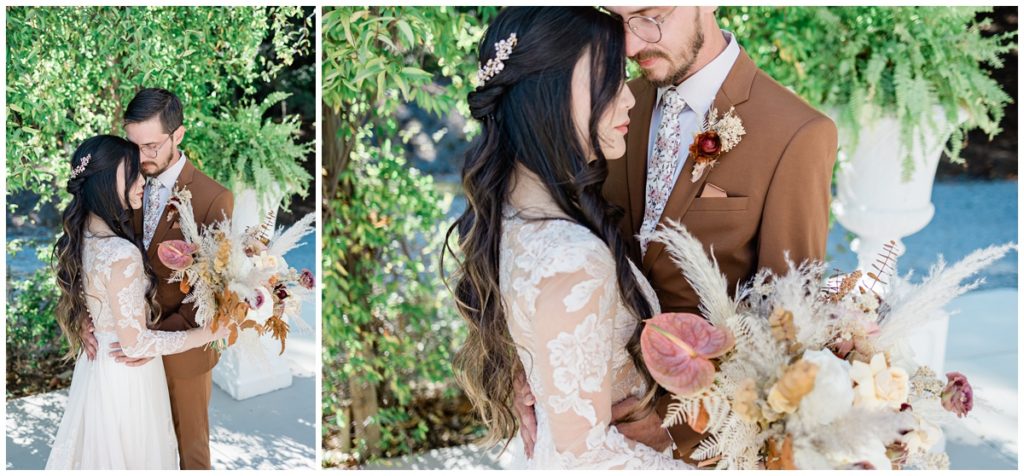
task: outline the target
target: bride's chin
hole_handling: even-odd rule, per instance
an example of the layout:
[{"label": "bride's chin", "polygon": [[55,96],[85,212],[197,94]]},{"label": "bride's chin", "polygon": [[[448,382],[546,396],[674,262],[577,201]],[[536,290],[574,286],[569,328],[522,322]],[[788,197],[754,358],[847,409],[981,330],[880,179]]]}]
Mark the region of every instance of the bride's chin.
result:
[{"label": "bride's chin", "polygon": [[611,148],[605,152],[605,156],[606,160],[617,160],[621,158],[625,155],[626,149],[624,143],[621,147],[617,147]]}]

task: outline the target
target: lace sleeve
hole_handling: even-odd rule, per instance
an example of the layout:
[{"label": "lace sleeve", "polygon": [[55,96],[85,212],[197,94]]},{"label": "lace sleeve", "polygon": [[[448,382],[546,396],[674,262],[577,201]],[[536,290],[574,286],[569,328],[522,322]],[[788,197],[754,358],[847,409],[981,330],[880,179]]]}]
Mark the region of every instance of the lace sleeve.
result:
[{"label": "lace sleeve", "polygon": [[141,253],[137,251],[119,256],[111,265],[109,279],[106,285],[107,298],[121,348],[126,355],[133,358],[150,357],[179,353],[204,344],[211,340],[211,333],[205,329],[173,332],[157,331],[147,328],[147,304],[145,294],[147,281],[144,276]]},{"label": "lace sleeve", "polygon": [[537,394],[546,396],[537,403],[548,418],[560,466],[571,468],[604,469],[688,469],[692,467],[650,447],[627,439],[611,424],[613,370],[614,314],[619,298],[613,263],[610,256],[590,256],[582,270],[556,274],[541,280],[535,306],[534,337],[529,351],[534,357],[534,374],[539,380],[530,383],[544,387]]}]

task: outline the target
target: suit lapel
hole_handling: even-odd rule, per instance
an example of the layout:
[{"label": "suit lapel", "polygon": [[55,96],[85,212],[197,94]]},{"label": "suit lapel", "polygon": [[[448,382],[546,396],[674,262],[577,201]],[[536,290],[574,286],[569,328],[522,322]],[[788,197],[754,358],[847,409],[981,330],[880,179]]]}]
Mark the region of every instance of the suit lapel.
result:
[{"label": "suit lapel", "polygon": [[636,234],[639,230],[642,223],[646,200],[646,179],[650,130],[653,111],[657,97],[657,89],[646,80],[639,80],[635,91],[636,105],[630,115],[630,132],[627,138],[627,150],[631,152],[626,155],[627,181],[627,194],[629,198],[629,216],[631,233]]},{"label": "suit lapel", "polygon": [[[748,99],[751,84],[757,69],[742,48],[736,61],[716,95],[713,103],[720,116]],[[694,165],[692,158],[687,157],[686,162],[682,168],[659,221],[659,225],[667,226],[667,219],[681,220],[714,169],[707,170],[696,182],[691,182]],[[643,259],[643,270],[649,273],[664,249],[664,243],[652,241]],[[684,142],[681,146],[688,148],[694,137],[683,138]],[[726,160],[727,154],[719,159]]]},{"label": "suit lapel", "polygon": [[[175,219],[172,215],[175,211],[173,207],[169,205],[170,199],[164,207],[149,247],[146,254],[152,259],[155,257],[158,244],[165,240],[167,234],[170,230]],[[195,168],[190,162],[186,161],[178,178],[175,184],[175,189],[180,189],[184,188],[192,182],[195,172]]]}]

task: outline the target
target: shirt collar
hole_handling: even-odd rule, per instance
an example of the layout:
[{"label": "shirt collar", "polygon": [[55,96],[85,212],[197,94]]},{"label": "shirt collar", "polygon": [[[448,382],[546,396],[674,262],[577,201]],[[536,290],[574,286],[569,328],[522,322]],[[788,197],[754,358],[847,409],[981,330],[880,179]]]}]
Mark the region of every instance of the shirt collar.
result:
[{"label": "shirt collar", "polygon": [[155,178],[167,189],[172,191],[187,160],[183,151],[182,150],[178,161]]},{"label": "shirt collar", "polygon": [[[739,45],[731,32],[721,30],[727,43],[726,48],[714,59],[708,64],[678,85],[677,89],[689,108],[695,112],[702,115],[709,110],[718,92],[735,63],[740,51]],[[662,96],[671,86],[658,88],[656,104],[660,104]]]}]

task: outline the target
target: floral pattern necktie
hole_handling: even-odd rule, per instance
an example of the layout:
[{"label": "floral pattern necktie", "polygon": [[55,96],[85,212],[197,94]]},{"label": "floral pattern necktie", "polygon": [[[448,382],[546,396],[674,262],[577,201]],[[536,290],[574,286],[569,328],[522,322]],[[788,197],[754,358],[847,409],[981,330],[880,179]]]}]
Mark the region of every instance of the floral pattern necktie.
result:
[{"label": "floral pattern necktie", "polygon": [[680,115],[687,105],[676,88],[669,88],[662,97],[662,115],[653,153],[653,161],[649,163],[647,172],[644,216],[640,232],[641,256],[645,255],[649,244],[649,239],[645,237],[656,229],[674,185],[674,177],[681,145],[681,126]]},{"label": "floral pattern necktie", "polygon": [[144,225],[143,229],[144,237],[144,246],[148,249],[154,234],[162,212],[159,208],[160,202],[160,197],[163,187],[159,180],[151,178],[147,182],[145,193],[147,198],[143,219]]}]

